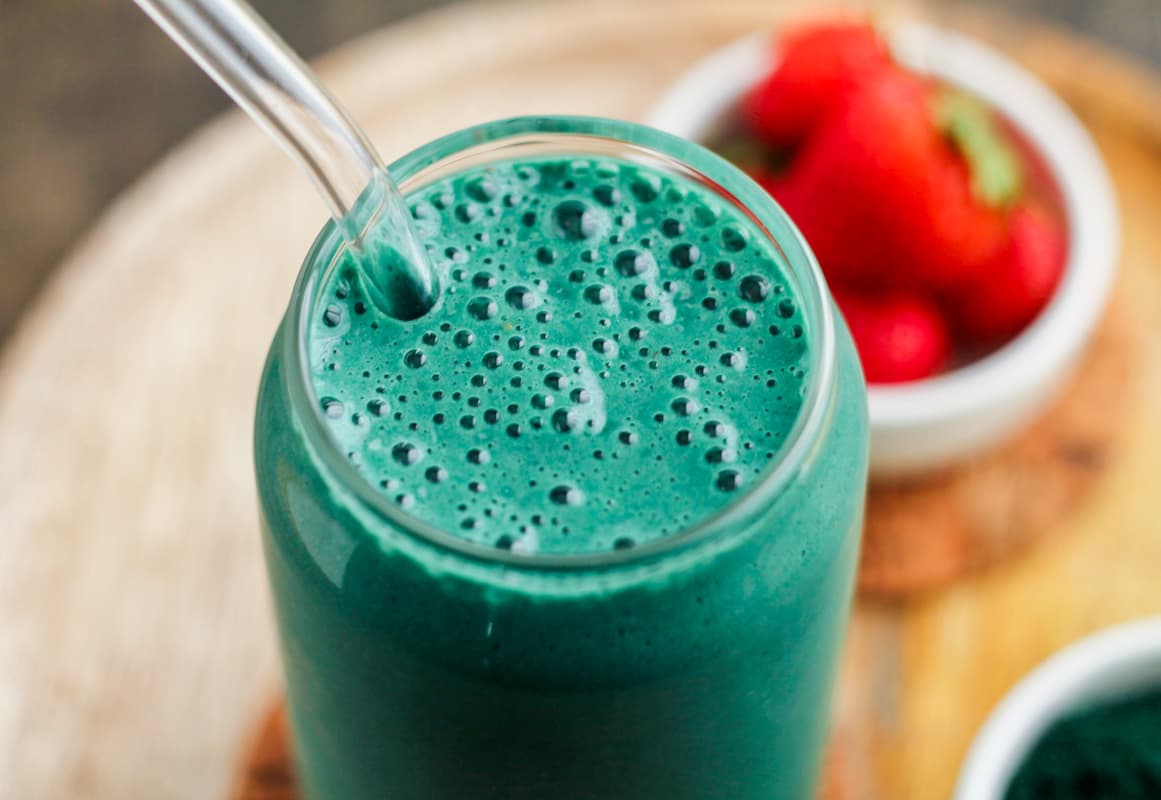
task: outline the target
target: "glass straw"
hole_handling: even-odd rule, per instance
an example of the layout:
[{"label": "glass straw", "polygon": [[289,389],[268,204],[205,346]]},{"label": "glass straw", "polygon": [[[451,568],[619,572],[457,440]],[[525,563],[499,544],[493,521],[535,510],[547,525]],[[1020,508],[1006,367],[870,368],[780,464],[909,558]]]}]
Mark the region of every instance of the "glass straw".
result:
[{"label": "glass straw", "polygon": [[424,314],[435,301],[436,287],[430,264],[411,227],[410,215],[398,189],[365,133],[289,46],[243,0],[135,0],[138,4],[218,85],[291,155],[312,179],[347,242],[348,251],[360,268],[371,300],[387,314],[406,321]]}]

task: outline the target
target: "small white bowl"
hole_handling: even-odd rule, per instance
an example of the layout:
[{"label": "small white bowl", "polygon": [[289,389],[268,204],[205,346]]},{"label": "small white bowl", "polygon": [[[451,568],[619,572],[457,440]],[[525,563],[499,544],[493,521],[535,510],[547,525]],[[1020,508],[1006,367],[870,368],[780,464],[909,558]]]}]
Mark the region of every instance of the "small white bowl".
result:
[{"label": "small white bowl", "polygon": [[[1026,426],[1054,399],[1073,370],[1102,317],[1115,275],[1119,246],[1118,214],[1111,182],[1096,146],[1071,111],[1030,73],[992,49],[969,38],[922,23],[908,22],[891,27],[886,34],[897,60],[912,69],[974,93],[1000,112],[1042,157],[1061,191],[1069,232],[1069,253],[1063,278],[1055,296],[1035,321],[1012,341],[980,360],[932,378],[899,385],[874,385],[869,388],[872,475],[879,476],[914,473],[943,466],[986,450]],[[764,33],[746,37],[710,55],[687,72],[665,94],[649,116],[648,124],[695,141],[707,142],[727,124],[741,96],[776,64],[774,36]]]},{"label": "small white bowl", "polygon": [[1161,617],[1153,617],[1111,628],[1092,635],[1066,648],[1047,660],[1017,684],[998,705],[978,733],[962,765],[954,796],[954,800],[1002,800],[1013,776],[1027,754],[1052,723],[1071,712],[1161,687]]}]

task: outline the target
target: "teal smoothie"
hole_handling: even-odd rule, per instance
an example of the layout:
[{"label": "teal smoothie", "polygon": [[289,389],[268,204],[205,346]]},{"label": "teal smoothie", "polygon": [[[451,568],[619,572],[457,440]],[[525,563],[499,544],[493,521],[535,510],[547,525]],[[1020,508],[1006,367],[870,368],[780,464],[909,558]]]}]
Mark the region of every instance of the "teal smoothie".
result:
[{"label": "teal smoothie", "polygon": [[849,339],[833,312],[812,261],[783,214],[741,173],[691,144],[628,124],[578,119],[536,119],[486,125],[429,145],[394,166],[442,288],[436,308],[407,323],[380,314],[332,228],[324,231],[312,251],[263,375],[256,425],[256,460],[265,536],[301,779],[311,799],[574,798],[810,798],[827,729],[829,696],[850,597],[862,512],[867,440],[864,387]]}]

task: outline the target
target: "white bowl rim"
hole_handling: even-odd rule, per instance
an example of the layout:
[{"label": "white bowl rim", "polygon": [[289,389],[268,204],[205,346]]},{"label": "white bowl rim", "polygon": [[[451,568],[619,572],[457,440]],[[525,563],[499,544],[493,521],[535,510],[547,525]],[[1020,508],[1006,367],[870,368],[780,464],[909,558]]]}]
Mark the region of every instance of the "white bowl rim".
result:
[{"label": "white bowl rim", "polygon": [[962,764],[954,796],[955,800],[1001,800],[1016,769],[1047,727],[1064,713],[1090,703],[1111,699],[1151,687],[1161,687],[1161,616],[1136,620],[1099,631],[1069,645],[1051,656],[1023,678],[1002,699],[979,730]]},{"label": "white bowl rim", "polygon": [[[1049,304],[1019,336],[979,360],[928,379],[898,385],[878,384],[868,386],[869,413],[877,430],[886,432],[954,422],[1024,388],[1044,384],[1063,371],[1087,341],[1104,312],[1113,283],[1119,252],[1119,225],[1115,194],[1100,153],[1090,136],[1068,107],[1028,71],[992,48],[966,36],[919,21],[901,21],[888,27],[889,42],[897,58],[908,66],[972,92],[1000,111],[1044,160],[1061,193],[1069,231],[1069,251],[1062,281]],[[650,115],[649,124],[682,135],[702,135],[706,120],[719,118],[754,80],[754,72],[776,58],[769,33],[749,34],[698,62],[664,96]],[[689,125],[689,95],[699,94],[714,98],[706,90],[718,91],[700,125]]]}]

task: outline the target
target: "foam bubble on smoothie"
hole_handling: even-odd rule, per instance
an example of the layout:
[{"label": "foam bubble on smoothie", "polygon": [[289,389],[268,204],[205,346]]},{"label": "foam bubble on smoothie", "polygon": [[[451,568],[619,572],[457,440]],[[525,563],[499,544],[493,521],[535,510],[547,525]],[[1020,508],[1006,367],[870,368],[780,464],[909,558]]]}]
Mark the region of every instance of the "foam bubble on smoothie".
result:
[{"label": "foam bubble on smoothie", "polygon": [[699,186],[640,165],[589,159],[500,164],[460,173],[408,197],[414,220],[444,286],[442,302],[424,318],[405,323],[378,314],[350,264],[340,263],[315,308],[310,332],[313,378],[322,413],[337,443],[367,480],[406,512],[465,540],[514,552],[568,554],[629,549],[678,532],[713,514],[769,468],[801,409],[809,338],[779,255],[752,223]]}]

